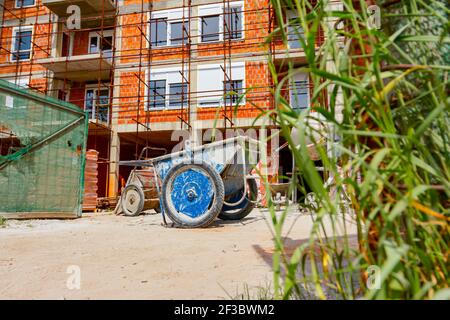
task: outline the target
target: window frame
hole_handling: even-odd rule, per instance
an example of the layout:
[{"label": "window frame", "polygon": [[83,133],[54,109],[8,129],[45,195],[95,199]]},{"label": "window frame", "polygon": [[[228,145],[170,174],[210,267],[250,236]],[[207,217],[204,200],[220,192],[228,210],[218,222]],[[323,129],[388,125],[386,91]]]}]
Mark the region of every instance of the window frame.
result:
[{"label": "window frame", "polygon": [[[110,84],[102,84],[99,89],[98,84],[88,84],[85,86],[84,99],[84,111],[87,111],[86,107],[87,103],[87,92],[89,91],[93,91],[94,93],[93,97],[92,114],[88,119],[88,120],[99,121],[103,121],[97,118],[98,109],[97,108],[97,101],[99,96],[98,93],[99,91],[108,90],[108,100],[111,99],[111,91],[109,85]],[[109,124],[110,122],[110,110],[109,106],[110,102],[108,101],[107,123]],[[108,88],[104,88],[106,85]]]},{"label": "window frame", "polygon": [[[224,19],[229,5],[223,6],[223,4],[217,5],[218,4],[210,5],[204,5],[199,7],[199,17],[198,21],[199,39],[198,44],[204,44],[219,43],[225,41],[245,41],[245,13],[244,15],[245,7],[245,1],[237,1],[233,3],[230,3],[229,8],[231,9],[238,8],[240,14],[241,20],[241,24],[240,37],[228,39],[225,35],[225,30]],[[215,16],[219,14],[219,39],[214,41],[203,41],[203,23],[202,18],[210,16]],[[201,14],[202,9],[203,10],[208,13]]]},{"label": "window frame", "polygon": [[[304,48],[298,43],[298,38],[295,29],[299,29],[303,32],[298,34],[300,35],[303,34],[304,37],[304,31],[300,21],[298,21],[298,24],[293,25],[290,23],[294,20],[299,19],[299,18],[294,12],[290,11],[288,11],[286,15],[286,19],[287,25],[286,29],[287,35],[287,45],[288,49],[296,50],[300,50]],[[292,46],[291,44],[295,40],[296,42],[300,46],[296,47]],[[295,36],[295,39],[291,38]]]},{"label": "window frame", "polygon": [[[183,39],[184,41],[184,45],[188,44],[189,38],[189,32],[184,36],[186,37],[179,39],[180,43],[173,43],[172,34],[172,25],[178,23],[187,25],[185,30],[189,30],[190,26],[189,27],[189,22],[186,18],[183,23],[183,19],[178,19],[170,21],[169,21],[167,17],[156,17],[158,18],[154,18],[150,19],[149,28],[149,34],[151,35],[152,30],[151,27],[152,21],[157,20],[161,20],[165,21],[166,25],[166,31],[165,36],[166,34],[165,44],[157,45],[151,43],[151,48],[153,49],[157,49],[171,47],[182,47],[183,45]],[[182,27],[182,35],[185,28]]]},{"label": "window frame", "polygon": [[[13,27],[12,34],[11,48],[10,61],[15,63],[18,61],[30,61],[32,56],[33,50],[33,44],[34,30],[33,26],[19,26],[17,27]],[[16,52],[15,50],[15,44],[17,36],[15,35],[19,32],[28,32],[26,31],[31,31],[30,49],[22,52],[27,52],[28,50],[30,54],[29,58],[25,59],[13,59],[16,55],[16,53],[20,54],[20,50]]]},{"label": "window frame", "polygon": [[147,34],[151,41],[152,25],[152,21],[157,20],[164,20],[166,23],[166,31],[165,35],[166,39],[165,44],[155,45],[146,40],[146,47],[157,50],[170,47],[174,47],[174,48],[183,46],[183,39],[177,40],[181,43],[177,44],[172,43],[172,24],[179,23],[183,23],[183,21],[186,26],[185,43],[186,45],[190,40],[188,36],[191,25],[188,17],[190,9],[184,8],[171,8],[173,9],[161,10],[157,10],[147,14],[147,19],[148,23],[147,30]]},{"label": "window frame", "polygon": [[[179,109],[188,105],[189,101],[189,84],[186,82],[176,82],[170,83],[166,82],[169,90],[168,91],[168,100],[167,104],[169,108]],[[170,104],[173,102],[170,100],[174,99],[170,90],[172,85],[177,85],[181,87],[186,86],[186,90],[184,92],[182,88],[182,90],[179,94],[180,98],[176,101],[174,101],[178,103],[174,104]],[[166,101],[167,99],[167,91],[166,93]],[[183,96],[185,96],[184,100]]]},{"label": "window frame", "polygon": [[[187,44],[189,40],[189,31],[183,38],[183,32],[185,28],[184,28],[183,24],[187,25],[187,30],[189,30],[189,21],[185,20],[183,23],[183,19],[179,20],[175,20],[170,22],[168,22],[167,35],[167,45],[165,46],[178,47],[182,47],[182,46]],[[181,34],[182,32],[182,38],[178,40],[180,43],[175,44],[171,41],[173,41],[172,36],[172,25],[179,23],[182,25]]]},{"label": "window frame", "polygon": [[[311,100],[310,93],[310,82],[309,75],[307,74],[299,74],[298,76],[293,78],[290,83],[289,94],[289,99],[290,105],[293,110],[297,110],[302,111],[311,109],[310,108],[310,98]],[[296,103],[295,99],[294,94],[298,97],[298,93],[294,90],[297,90],[297,83],[300,82],[306,82],[306,89],[307,105],[305,108],[299,107],[295,107],[294,109],[294,103]],[[306,78],[300,79],[300,78],[302,76]]]},{"label": "window frame", "polygon": [[[93,31],[89,32],[88,49],[88,54],[96,54],[101,53],[104,55],[108,53],[112,53],[114,46],[114,30],[110,29],[101,31]],[[102,39],[106,38],[107,37],[111,37],[112,39],[112,45],[111,49],[107,50],[103,50],[100,48]],[[91,52],[91,39],[96,37],[97,41],[97,52]]]},{"label": "window frame", "polygon": [[[218,85],[217,90],[215,87],[212,92],[217,92],[217,99],[215,99],[216,96],[212,97],[202,96],[201,94],[197,98],[197,104],[199,108],[215,108],[223,106],[226,104],[225,87],[223,73],[223,71],[220,64],[204,64],[199,66],[198,70],[199,74],[197,78],[197,88],[201,88],[203,91],[203,85],[198,81],[201,81],[201,77],[200,73],[203,71],[214,70],[219,74],[221,79],[217,84]],[[247,66],[245,62],[235,62],[231,64],[231,81],[242,81],[242,92],[245,92],[246,88],[247,80],[246,74]],[[247,103],[245,96],[240,102],[239,106],[245,105]]]},{"label": "window frame", "polygon": [[[20,77],[16,78],[6,79],[8,82],[16,85],[23,89],[27,90],[30,89],[29,84],[29,77]],[[15,96],[7,95],[5,97],[5,107],[10,108],[26,108],[26,106],[20,105],[19,104],[15,105],[16,101],[18,100],[13,97]],[[24,100],[20,100],[18,101],[22,101]]]},{"label": "window frame", "polygon": [[[176,110],[182,108],[181,102],[178,106],[170,106],[170,84],[187,84],[187,90],[185,94],[187,103],[191,102],[189,99],[190,88],[189,83],[184,80],[187,75],[187,65],[184,71],[184,78],[181,74],[181,66],[179,67],[155,68],[147,68],[145,72],[146,84],[146,92],[144,102],[144,109],[146,112],[166,110]],[[165,80],[165,94],[164,96],[165,100],[164,106],[159,107],[155,107],[151,106],[153,103],[149,94],[150,85],[150,81],[157,81],[160,80]]]},{"label": "window frame", "polygon": [[[244,92],[244,80],[242,79],[233,79],[229,80],[223,81],[223,88],[224,94],[223,101],[224,105],[228,106],[231,105],[233,106],[240,105],[238,106],[245,105],[245,96],[243,96],[241,100],[240,97]],[[242,87],[235,91],[237,93],[229,95],[228,93],[230,93],[234,90],[228,90],[226,87],[227,83],[231,83],[240,82]],[[231,99],[231,102],[226,100]]]},{"label": "window frame", "polygon": [[149,92],[147,96],[148,97],[146,102],[145,105],[145,111],[154,111],[167,109],[168,102],[167,95],[167,79],[149,79],[148,82],[148,92],[151,90],[150,85],[151,82],[164,81],[165,85],[164,86],[164,101],[163,106],[156,106],[150,107],[151,104],[155,105],[156,101],[150,101],[152,100]]},{"label": "window frame", "polygon": [[22,0],[15,0],[15,9],[29,8],[34,7],[36,6],[37,2],[37,0],[32,0],[34,1],[33,4],[29,5],[24,5],[20,6],[19,7],[18,2]]},{"label": "window frame", "polygon": [[[200,24],[201,26],[200,31],[200,35],[199,40],[200,38],[200,43],[210,43],[221,42],[223,37],[223,26],[221,29],[221,25],[223,25],[223,20],[221,24],[221,19],[223,19],[223,15],[217,14],[214,14],[210,15],[200,16]],[[203,32],[204,19],[207,18],[211,18],[213,17],[217,17],[218,23],[218,28],[217,33],[213,33],[204,35]],[[204,38],[206,36],[208,37],[217,36],[217,39],[205,41]]]},{"label": "window frame", "polygon": [[[234,9],[238,9],[239,17],[240,15],[241,29],[239,30],[234,31],[232,30],[230,31],[232,36],[229,40],[228,37],[228,33],[225,29],[225,24],[223,27],[223,40],[226,41],[230,40],[232,41],[239,40],[243,39],[244,29],[243,19],[244,15],[244,11],[243,6],[239,5],[230,5],[230,7],[229,7],[231,11]],[[226,18],[225,15],[231,14],[229,13],[225,12],[228,8],[227,6],[224,10],[224,18]],[[233,37],[234,32],[238,33],[241,35],[238,37]],[[232,11],[231,13],[233,15]]]},{"label": "window frame", "polygon": [[157,17],[155,18],[150,18],[149,23],[149,31],[148,33],[150,37],[150,40],[151,40],[152,25],[153,21],[156,21],[156,26],[157,26],[159,21],[165,21],[166,27],[165,36],[166,36],[165,40],[165,44],[157,45],[158,44],[153,44],[152,41],[150,41],[150,44],[152,49],[155,48],[167,47],[169,39],[168,40],[169,28],[169,24],[170,24],[167,17]]}]

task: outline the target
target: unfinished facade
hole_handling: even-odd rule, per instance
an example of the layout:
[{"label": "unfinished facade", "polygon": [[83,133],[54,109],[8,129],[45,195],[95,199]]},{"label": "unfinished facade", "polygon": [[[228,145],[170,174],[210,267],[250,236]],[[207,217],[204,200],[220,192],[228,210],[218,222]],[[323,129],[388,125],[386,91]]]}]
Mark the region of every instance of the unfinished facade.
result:
[{"label": "unfinished facade", "polygon": [[[130,169],[119,167],[118,161],[138,158],[142,149],[147,146],[154,147],[155,157],[162,148],[170,150],[180,142],[174,131],[188,130],[199,144],[205,140],[201,137],[207,128],[230,129],[242,129],[262,125],[262,120],[254,121],[262,112],[275,108],[272,96],[274,84],[268,65],[269,57],[279,69],[281,75],[289,63],[300,65],[304,62],[304,54],[297,41],[302,29],[294,23],[289,27],[287,45],[277,38],[267,41],[267,36],[277,28],[277,23],[269,0],[232,1],[228,0],[121,0],[74,0],[70,1],[48,0],[5,0],[0,7],[1,31],[0,78],[69,102],[90,113],[88,148],[98,150],[98,197],[115,197]],[[311,89],[308,74],[296,74],[294,81],[286,89],[286,97],[298,110],[310,108]],[[296,13],[285,10],[284,19],[296,22]],[[266,121],[264,125],[270,127],[271,123]],[[76,20],[79,12],[81,20]]]}]

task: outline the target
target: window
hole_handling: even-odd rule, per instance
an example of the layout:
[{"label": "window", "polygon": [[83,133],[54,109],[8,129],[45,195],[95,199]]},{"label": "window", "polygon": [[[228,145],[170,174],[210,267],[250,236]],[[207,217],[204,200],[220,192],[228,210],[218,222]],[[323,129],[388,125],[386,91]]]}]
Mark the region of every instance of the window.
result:
[{"label": "window", "polygon": [[32,38],[32,28],[22,28],[18,27],[20,28],[15,29],[13,33],[13,38],[12,59],[13,61],[22,60],[28,60],[31,58]]},{"label": "window", "polygon": [[237,104],[243,91],[243,81],[241,80],[230,80],[232,81],[228,81],[224,82],[225,96],[225,101],[226,105],[233,105]]},{"label": "window", "polygon": [[187,32],[188,24],[189,23],[183,22],[175,22],[170,24],[170,30],[171,34],[170,39],[170,44],[173,45],[181,45],[185,43],[188,36],[188,30]]},{"label": "window", "polygon": [[[26,102],[25,100],[20,98],[21,97],[16,97],[13,95],[5,95],[5,99],[4,106],[5,106],[9,108],[26,108]],[[16,85],[24,89],[29,89],[29,77],[24,77],[26,78],[18,78],[7,80],[7,81]]]},{"label": "window", "polygon": [[232,5],[225,5],[222,3],[218,3],[199,6],[198,13],[200,17],[199,27],[201,35],[200,42],[212,42],[228,40],[242,39],[244,36],[244,16],[243,11],[244,5],[244,1],[233,1]]},{"label": "window", "polygon": [[68,96],[66,91],[61,89],[57,89],[57,95],[58,99],[64,101],[68,101]]},{"label": "window", "polygon": [[218,41],[220,40],[220,36],[219,24],[220,16],[218,15],[213,16],[202,17],[201,19],[201,23],[202,27],[201,32],[201,36],[202,42],[207,42]]},{"label": "window", "polygon": [[110,51],[112,50],[113,42],[113,37],[111,36],[106,36],[101,39],[101,43],[100,50],[105,51]]},{"label": "window", "polygon": [[35,0],[16,0],[15,3],[16,8],[30,7],[35,5]]},{"label": "window", "polygon": [[233,81],[225,81],[224,74],[224,66],[221,64],[202,64],[198,66],[197,85],[197,100],[200,106],[209,107],[216,107],[225,104],[229,105],[233,103],[235,104],[239,102],[244,89],[246,76],[245,62],[234,62],[231,64],[226,64],[227,74],[232,76]]},{"label": "window", "polygon": [[300,39],[304,39],[304,33],[299,21],[298,22],[298,18],[294,18],[289,20],[288,30],[288,34],[287,35],[289,48],[294,49],[298,49],[302,47],[301,44]]},{"label": "window", "polygon": [[148,82],[148,97],[147,110],[156,109],[175,108],[187,105],[189,102],[189,88],[188,84],[185,80],[188,75],[187,72],[187,64],[184,68],[176,67],[152,68],[147,72]]},{"label": "window", "polygon": [[112,52],[113,44],[113,30],[107,30],[105,31],[99,31],[91,32],[89,36],[90,37],[89,44],[89,53],[97,53],[101,52],[105,54],[106,53],[110,53]]},{"label": "window", "polygon": [[12,83],[25,89],[29,89],[29,77],[25,77],[23,78],[11,79],[7,81],[11,83]]},{"label": "window", "polygon": [[309,106],[309,82],[306,78],[305,80],[298,80],[294,81],[290,91],[290,99],[291,105],[293,109],[302,110],[307,109]]},{"label": "window", "polygon": [[241,7],[232,7],[226,10],[227,13],[225,17],[225,21],[226,25],[224,28],[224,38],[227,39],[238,39],[242,38],[242,16]]},{"label": "window", "polygon": [[186,106],[188,102],[187,100],[188,98],[188,84],[186,83],[171,83],[173,84],[169,84],[169,92],[170,96],[169,101],[169,106],[174,107],[184,105],[182,106]]},{"label": "window", "polygon": [[166,80],[153,80],[149,81],[149,96],[148,107],[151,108],[164,108],[166,105]]},{"label": "window", "polygon": [[85,99],[85,111],[88,111],[89,119],[101,121],[107,123],[109,122],[109,89],[96,89],[92,88],[86,90]]},{"label": "window", "polygon": [[90,40],[89,53],[94,53],[98,52],[98,38],[96,37],[91,37]]},{"label": "window", "polygon": [[167,45],[167,19],[165,18],[159,18],[157,19],[151,19],[150,23],[151,45],[154,46],[158,47],[159,46],[163,46]]}]

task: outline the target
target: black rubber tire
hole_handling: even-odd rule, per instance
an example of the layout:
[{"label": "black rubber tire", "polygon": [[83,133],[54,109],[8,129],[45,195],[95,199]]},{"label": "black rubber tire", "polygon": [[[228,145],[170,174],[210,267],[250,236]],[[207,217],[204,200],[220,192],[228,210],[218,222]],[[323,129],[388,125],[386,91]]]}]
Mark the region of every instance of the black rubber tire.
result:
[{"label": "black rubber tire", "polygon": [[[125,216],[137,216],[142,212],[144,207],[145,197],[143,190],[138,186],[133,184],[130,184],[124,189],[121,198],[121,202],[122,210]],[[127,193],[129,192],[134,192],[134,195],[132,200],[131,198],[128,200],[138,201],[134,207],[130,211],[130,207],[126,205]],[[136,200],[136,194],[138,198]]]},{"label": "black rubber tire", "polygon": [[[175,166],[169,171],[162,184],[162,198],[164,210],[167,215],[174,224],[182,228],[203,228],[209,226],[217,217],[221,211],[224,200],[224,185],[221,177],[217,171],[207,163],[203,162],[201,164],[195,163],[181,163]],[[211,178],[214,195],[214,199],[209,208],[205,213],[200,216],[195,218],[191,218],[185,215],[180,215],[173,206],[170,199],[171,193],[171,185],[176,176],[191,168],[196,168],[201,170]]]},{"label": "black rubber tire", "polygon": [[247,196],[247,201],[246,205],[242,208],[238,209],[233,209],[232,207],[228,207],[224,205],[221,212],[218,217],[223,220],[240,220],[244,218],[251,213],[252,210],[254,209],[258,194],[258,190],[256,182],[254,179],[248,179],[247,182],[249,190],[249,196]]}]

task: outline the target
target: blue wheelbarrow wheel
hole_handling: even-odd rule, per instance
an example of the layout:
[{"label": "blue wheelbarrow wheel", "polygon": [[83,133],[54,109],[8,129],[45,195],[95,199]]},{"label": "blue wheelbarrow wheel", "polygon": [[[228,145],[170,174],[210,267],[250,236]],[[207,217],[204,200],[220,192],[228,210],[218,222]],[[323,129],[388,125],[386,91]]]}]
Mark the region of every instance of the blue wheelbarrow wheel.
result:
[{"label": "blue wheelbarrow wheel", "polygon": [[[221,212],[218,217],[223,220],[240,220],[246,217],[252,211],[255,206],[255,203],[257,199],[258,193],[257,185],[255,179],[247,179],[247,193],[246,197],[242,202],[235,206],[231,206],[224,204]],[[225,201],[231,204],[236,203],[240,201],[244,193],[244,189],[242,189],[231,196]]]},{"label": "blue wheelbarrow wheel", "polygon": [[181,163],[173,167],[168,173],[162,185],[162,198],[164,210],[170,220],[180,227],[191,228],[207,227],[216,219],[222,208],[224,200],[224,185],[221,176],[213,167],[203,161],[201,164],[193,163]]}]

